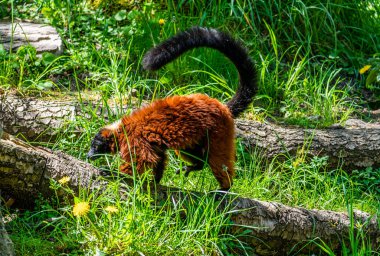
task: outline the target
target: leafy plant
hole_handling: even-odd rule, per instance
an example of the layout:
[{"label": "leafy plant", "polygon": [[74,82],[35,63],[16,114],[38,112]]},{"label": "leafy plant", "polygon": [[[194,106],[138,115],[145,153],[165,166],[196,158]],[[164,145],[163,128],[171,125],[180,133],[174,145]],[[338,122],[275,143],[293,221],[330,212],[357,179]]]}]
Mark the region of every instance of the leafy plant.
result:
[{"label": "leafy plant", "polygon": [[354,184],[363,190],[363,191],[368,192],[372,192],[380,198],[380,169],[376,169],[371,167],[367,167],[366,169],[362,170],[354,170],[352,173],[352,177]]}]

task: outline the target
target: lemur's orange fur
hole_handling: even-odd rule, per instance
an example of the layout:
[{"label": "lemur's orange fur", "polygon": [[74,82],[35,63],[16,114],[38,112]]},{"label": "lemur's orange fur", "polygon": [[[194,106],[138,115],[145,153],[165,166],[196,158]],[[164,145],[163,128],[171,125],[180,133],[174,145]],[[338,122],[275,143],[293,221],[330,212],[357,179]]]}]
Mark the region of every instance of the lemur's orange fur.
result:
[{"label": "lemur's orange fur", "polygon": [[175,36],[149,51],[145,56],[143,62],[144,68],[152,70],[157,69],[178,57],[182,53],[190,49],[203,46],[217,49],[228,57],[238,69],[240,81],[237,92],[233,98],[225,105],[214,99],[202,94],[196,94],[185,96],[174,96],[158,100],[147,106],[135,111],[131,115],[125,116],[119,121],[100,130],[93,140],[88,156],[92,157],[100,153],[115,153],[118,148],[124,162],[120,167],[120,171],[132,175],[134,166],[137,173],[141,174],[147,169],[152,169],[157,183],[161,180],[167,159],[166,149],[174,149],[182,157],[194,165],[187,167],[186,174],[192,171],[202,170],[204,161],[208,163],[215,177],[223,190],[227,190],[231,187],[234,174],[235,148],[234,141],[234,117],[236,117],[247,108],[257,90],[256,77],[254,66],[245,49],[228,35],[213,29],[195,27]]},{"label": "lemur's orange fur", "polygon": [[162,178],[166,160],[165,149],[169,148],[189,152],[184,158],[189,161],[195,162],[206,157],[215,177],[220,184],[222,189],[227,189],[231,186],[234,173],[234,157],[235,153],[234,138],[234,121],[228,108],[217,100],[201,94],[196,94],[187,96],[175,96],[155,101],[150,105],[136,111],[129,115],[122,118],[118,128],[113,130],[107,129],[103,130],[103,137],[116,136],[121,157],[125,162],[120,167],[120,171],[132,175],[132,163],[136,164],[136,172],[140,174],[144,172],[146,168],[153,169],[156,181]]}]

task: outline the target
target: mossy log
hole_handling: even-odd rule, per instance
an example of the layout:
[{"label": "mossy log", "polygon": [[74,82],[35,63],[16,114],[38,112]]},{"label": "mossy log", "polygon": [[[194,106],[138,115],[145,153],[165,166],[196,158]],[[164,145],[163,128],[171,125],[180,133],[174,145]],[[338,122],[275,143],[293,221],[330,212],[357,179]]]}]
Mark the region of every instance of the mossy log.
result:
[{"label": "mossy log", "polygon": [[[236,125],[237,135],[243,143],[264,153],[265,157],[269,160],[276,158],[295,155],[301,149],[310,156],[328,156],[328,162],[331,168],[342,167],[347,171],[358,169],[363,169],[370,166],[376,168],[380,167],[380,123],[366,123],[356,119],[348,120],[345,127],[337,126],[324,129],[306,129],[297,127],[281,126],[275,124],[261,123],[253,121],[238,119]],[[58,99],[43,99],[32,97],[23,97],[12,94],[2,94],[0,98],[0,121],[5,131],[11,134],[20,135],[29,140],[48,141],[53,140],[57,133],[57,129],[78,116],[84,116],[83,107],[95,109],[98,115],[103,115],[106,119],[109,114],[113,114],[117,111],[110,108],[102,108],[102,103],[91,101],[85,101],[79,102],[72,98]],[[81,126],[76,131],[81,132]]]},{"label": "mossy log", "polygon": [[[253,247],[257,255],[284,255],[291,250],[298,250],[312,239],[319,238],[326,242],[331,248],[339,250],[341,242],[347,241],[350,225],[350,220],[348,214],[344,213],[321,210],[309,210],[302,208],[286,206],[282,204],[273,202],[264,202],[252,199],[232,196],[226,196],[223,200],[230,203],[222,203],[220,207],[228,207],[227,211],[232,212],[230,217],[235,227],[225,232],[241,232],[242,227],[249,231],[243,239],[245,243]],[[85,162],[76,159],[62,152],[55,152],[49,149],[40,147],[34,147],[14,137],[4,133],[0,141],[0,188],[4,193],[13,198],[17,204],[30,204],[37,195],[41,194],[47,198],[51,197],[53,193],[49,187],[51,179],[59,179],[65,176],[71,177],[70,187],[77,191],[80,186],[98,191],[107,186],[107,179],[99,178],[102,174],[100,170]],[[365,233],[371,240],[374,247],[379,245],[380,231],[376,218],[362,212],[354,212],[354,223],[367,223],[363,227]],[[169,198],[174,201],[188,197],[188,193],[162,186],[157,186],[154,192],[158,201],[165,201]],[[302,249],[305,253],[316,252],[318,248],[314,248],[312,244]],[[132,185],[132,179],[126,179],[126,183]],[[190,194],[197,195],[196,191]]]}]

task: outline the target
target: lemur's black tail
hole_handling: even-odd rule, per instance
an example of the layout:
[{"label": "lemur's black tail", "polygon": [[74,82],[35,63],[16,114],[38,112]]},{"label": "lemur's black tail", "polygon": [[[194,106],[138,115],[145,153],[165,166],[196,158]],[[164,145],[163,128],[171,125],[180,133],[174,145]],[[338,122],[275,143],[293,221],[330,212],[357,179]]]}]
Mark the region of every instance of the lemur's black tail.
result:
[{"label": "lemur's black tail", "polygon": [[237,69],[239,74],[239,86],[235,95],[227,104],[233,116],[236,117],[245,110],[252,101],[257,91],[257,76],[254,63],[248,55],[247,51],[242,45],[227,34],[212,28],[193,27],[170,38],[148,51],[142,61],[144,69],[151,70],[156,70],[160,68],[178,57],[185,52],[193,48],[204,47],[214,48],[222,53],[233,62]]}]

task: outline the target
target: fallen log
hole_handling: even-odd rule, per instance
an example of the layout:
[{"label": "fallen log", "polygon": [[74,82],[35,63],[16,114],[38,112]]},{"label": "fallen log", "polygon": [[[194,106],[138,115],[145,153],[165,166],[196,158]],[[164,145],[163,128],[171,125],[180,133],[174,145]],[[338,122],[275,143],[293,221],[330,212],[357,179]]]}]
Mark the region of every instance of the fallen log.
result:
[{"label": "fallen log", "polygon": [[[242,226],[251,228],[243,228],[249,230],[249,234],[244,237],[244,242],[253,247],[257,255],[283,255],[293,249],[299,250],[307,241],[316,238],[320,238],[328,244],[332,249],[339,249],[342,242],[347,241],[350,224],[349,216],[345,213],[320,210],[309,210],[302,208],[290,207],[274,202],[264,202],[252,199],[231,196],[224,199],[232,202],[223,204],[219,207],[229,207],[228,210],[232,213],[230,217],[235,227],[229,232],[239,232]],[[85,187],[96,191],[107,186],[107,179],[99,179],[101,171],[90,165],[61,152],[55,152],[46,148],[34,147],[5,133],[0,140],[0,189],[15,199],[16,203],[30,203],[35,195],[40,193],[47,198],[51,196],[53,191],[49,188],[50,179],[57,180],[65,176],[70,176],[70,187],[77,191],[79,187]],[[379,246],[380,231],[376,218],[362,212],[354,212],[354,223],[367,223],[363,227],[364,231],[371,239],[373,246]],[[155,193],[157,200],[162,201],[170,200],[175,201],[185,197],[183,192],[163,186],[157,186]],[[303,249],[309,252],[318,250],[312,244]],[[132,179],[128,179],[132,183]]]},{"label": "fallen log", "polygon": [[55,28],[46,24],[39,24],[30,22],[26,22],[16,21],[12,23],[8,21],[0,21],[0,44],[2,44],[6,50],[14,50],[18,48],[23,45],[27,45],[29,44],[33,46],[38,54],[45,52],[49,52],[53,53],[58,54],[62,53],[62,48],[63,44],[61,39]]},{"label": "fallen log", "polygon": [[331,168],[341,167],[347,171],[369,167],[380,168],[380,123],[366,123],[360,120],[355,119],[351,119],[346,122],[345,128],[339,125],[324,129],[305,129],[297,127],[289,127],[243,120],[236,120],[237,136],[241,138],[243,143],[265,152],[265,157],[269,159],[275,159],[287,158],[284,156],[295,156],[302,148],[307,156],[328,156],[328,163]]},{"label": "fallen log", "polygon": [[[294,155],[307,144],[305,152],[311,156],[328,156],[328,163],[333,169],[340,165],[347,171],[355,169],[363,169],[370,166],[376,168],[380,167],[380,123],[367,123],[354,119],[347,121],[346,127],[336,126],[325,129],[305,129],[297,127],[291,127],[238,119],[236,123],[237,136],[241,139],[243,143],[264,152],[267,159],[282,159],[278,156]],[[86,116],[83,106],[96,109],[96,113],[105,117],[116,112],[116,109],[102,108],[102,104],[87,101],[79,102],[71,97],[59,100],[51,100],[29,97],[23,97],[12,94],[2,94],[0,98],[0,120],[5,131],[11,134],[20,134],[29,140],[52,140],[57,134],[57,128],[61,127],[70,120],[74,120],[78,116]],[[80,126],[77,131],[80,132]]]},{"label": "fallen log", "polygon": [[[87,101],[79,102],[75,97],[62,97],[58,99],[53,97],[41,99],[34,97],[25,97],[12,93],[0,94],[0,127],[3,127],[4,131],[10,134],[19,135],[29,140],[48,141],[54,140],[58,134],[59,129],[79,116],[89,117],[89,114],[84,111],[84,107],[95,111],[96,115],[101,115],[108,120],[108,116],[117,114],[118,108],[103,108],[103,103],[99,100]],[[79,126],[77,132],[81,132]]]}]

